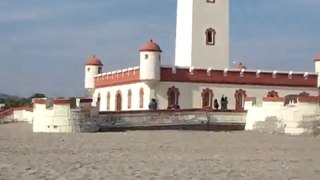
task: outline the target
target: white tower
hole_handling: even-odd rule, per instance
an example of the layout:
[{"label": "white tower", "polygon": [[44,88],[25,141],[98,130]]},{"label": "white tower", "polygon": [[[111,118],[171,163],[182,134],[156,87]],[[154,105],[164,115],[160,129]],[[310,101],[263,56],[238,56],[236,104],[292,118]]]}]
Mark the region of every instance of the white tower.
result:
[{"label": "white tower", "polygon": [[140,80],[147,81],[151,82],[149,83],[155,82],[160,80],[161,57],[161,55],[162,51],[160,47],[160,46],[151,40],[145,44],[140,50]]},{"label": "white tower", "polygon": [[320,54],[318,55],[317,55],[314,61],[315,61],[315,71],[318,75],[318,88],[320,88]]},{"label": "white tower", "polygon": [[86,92],[87,94],[85,95],[92,97],[93,91],[94,93],[95,85],[94,80],[94,76],[101,73],[102,72],[102,68],[103,64],[102,63],[96,56],[91,56],[87,61],[85,65],[85,88],[87,92]]},{"label": "white tower", "polygon": [[192,66],[200,68],[206,68],[210,67],[214,69],[224,69],[229,67],[229,0],[177,0],[177,12],[176,39],[175,62],[175,66],[186,66],[190,67]]}]

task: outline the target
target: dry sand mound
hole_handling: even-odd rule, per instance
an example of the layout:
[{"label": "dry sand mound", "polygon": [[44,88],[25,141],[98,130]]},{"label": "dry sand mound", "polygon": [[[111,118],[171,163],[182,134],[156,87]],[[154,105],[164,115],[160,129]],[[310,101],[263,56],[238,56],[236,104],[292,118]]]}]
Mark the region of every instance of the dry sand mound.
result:
[{"label": "dry sand mound", "polygon": [[207,132],[185,131],[145,131],[110,133],[82,134],[32,134],[30,125],[22,124],[5,124],[0,126],[0,179],[112,179],[184,179],[260,179],[320,179],[320,137],[297,137],[241,132]]}]

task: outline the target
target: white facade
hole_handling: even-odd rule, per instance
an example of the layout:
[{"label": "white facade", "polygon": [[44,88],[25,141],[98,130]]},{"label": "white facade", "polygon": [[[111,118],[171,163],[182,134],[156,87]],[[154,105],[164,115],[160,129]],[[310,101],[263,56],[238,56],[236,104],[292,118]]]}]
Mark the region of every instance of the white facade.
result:
[{"label": "white facade", "polygon": [[33,113],[34,112],[30,111],[24,109],[20,109],[18,110],[14,110],[13,114],[13,118],[15,122],[27,122],[31,124],[33,123]]},{"label": "white facade", "polygon": [[[221,0],[210,3],[205,0],[200,1],[198,0],[177,0],[177,16],[176,39],[175,62],[175,66],[183,66],[201,68],[224,69],[229,67],[229,0]],[[210,29],[214,30],[213,44],[207,44],[207,40],[206,31]]]},{"label": "white facade", "polygon": [[208,88],[212,90],[213,94],[213,100],[217,99],[220,105],[220,100],[223,95],[228,98],[228,109],[235,109],[235,91],[241,89],[245,91],[248,97],[257,97],[257,104],[262,104],[262,98],[267,96],[268,92],[273,90],[278,92],[281,97],[292,94],[299,94],[305,91],[309,93],[312,96],[318,96],[317,88],[305,88],[287,87],[265,86],[243,85],[214,84],[196,83],[190,83],[168,82],[161,82],[156,85],[154,90],[159,109],[167,109],[168,105],[168,97],[167,93],[169,88],[173,86],[179,89],[179,104],[181,109],[196,108],[202,108],[202,98],[201,96],[202,90]]},{"label": "white facade", "polygon": [[[235,104],[236,103],[235,96],[235,91],[241,89],[245,91],[247,96],[256,98],[256,103],[261,105],[263,101],[262,99],[267,96],[268,92],[273,91],[271,90],[278,92],[279,96],[282,97],[293,94],[299,94],[306,91],[311,96],[317,96],[318,92],[316,88],[291,87],[271,86],[243,85],[214,84],[196,83],[163,82],[156,83],[151,86],[142,82],[138,83],[123,85],[100,88],[96,89],[93,100],[93,106],[100,95],[100,111],[116,111],[116,96],[117,92],[121,92],[122,101],[121,110],[127,111],[128,110],[147,110],[151,99],[154,98],[158,101],[158,109],[168,109],[168,89],[175,86],[179,91],[178,103],[181,109],[202,108],[202,98],[201,94],[204,89],[209,89],[213,91],[212,104],[215,98],[220,103],[221,96],[228,97],[228,109],[236,109]],[[144,93],[143,98],[143,108],[140,107],[140,91],[142,87]],[[128,109],[128,91],[131,90],[131,107]],[[109,106],[108,110],[107,101],[108,93],[110,93]],[[264,105],[268,105],[265,101]]]},{"label": "white facade", "polygon": [[140,79],[144,81],[155,82],[160,81],[160,76],[161,58],[161,52],[145,51],[141,51],[140,54]]},{"label": "white facade", "polygon": [[315,72],[318,73],[318,88],[320,88],[320,60],[315,60]]},{"label": "white facade", "polygon": [[[117,94],[120,93],[121,95],[121,111],[134,110],[146,110],[148,109],[148,105],[152,97],[152,92],[147,84],[142,82],[138,82],[140,83],[135,83],[123,85],[108,87],[101,88],[97,89],[96,90],[93,96],[93,100],[92,104],[94,107],[97,103],[97,101],[100,97],[100,101],[99,105],[100,111],[117,111]],[[131,100],[129,100],[129,91],[131,91]]]}]

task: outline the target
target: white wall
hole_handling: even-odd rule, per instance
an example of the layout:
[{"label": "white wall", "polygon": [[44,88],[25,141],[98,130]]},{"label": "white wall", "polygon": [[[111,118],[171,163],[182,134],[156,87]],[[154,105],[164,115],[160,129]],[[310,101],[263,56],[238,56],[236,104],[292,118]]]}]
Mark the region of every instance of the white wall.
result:
[{"label": "white wall", "polygon": [[193,15],[193,0],[177,0],[177,9],[176,30],[176,34],[175,55],[175,65],[178,66],[192,66],[192,31],[193,21],[192,23]]},{"label": "white wall", "polygon": [[318,73],[318,87],[320,87],[320,60],[316,60],[315,63],[315,72]]},{"label": "white wall", "polygon": [[88,89],[93,89],[95,87],[94,84],[94,76],[98,74],[99,74],[99,67],[102,67],[100,66],[86,65],[85,68],[85,88]]},{"label": "white wall", "polygon": [[155,81],[159,81],[160,79],[160,67],[161,61],[160,63],[161,57],[161,53],[159,52],[140,52],[140,80]]},{"label": "white wall", "polygon": [[14,110],[13,115],[14,120],[20,122],[25,122],[32,123],[33,119],[33,112],[24,110]]},{"label": "white wall", "polygon": [[[302,103],[300,102],[294,104],[290,104],[286,106],[282,106],[285,104],[282,102],[263,102],[262,106],[258,106],[248,107],[248,112],[246,120],[246,125],[245,130],[257,130],[255,126],[257,123],[264,122],[270,117],[274,117],[277,122],[280,126],[276,128],[283,128],[285,134],[298,135],[305,133],[313,133],[314,130],[312,126],[318,116],[320,122],[320,110],[319,103],[315,102]],[[303,123],[309,123],[304,128]],[[268,126],[267,122],[263,126]],[[273,130],[280,131],[275,129]]]},{"label": "white wall", "polygon": [[[115,111],[116,109],[116,94],[118,90],[120,90],[122,95],[122,109],[123,111],[128,110],[147,110],[151,99],[150,93],[150,88],[147,84],[143,83],[139,82],[141,83],[136,83],[124,85],[114,86],[111,87],[97,88],[94,93],[93,97],[93,101],[92,105],[95,106],[97,99],[99,93],[100,95],[100,111],[107,111],[107,93],[110,92],[110,110],[108,111]],[[140,92],[140,88],[143,88],[144,93],[144,97],[143,108],[140,108],[140,98],[139,94]],[[131,107],[132,108],[128,109],[128,90],[131,89],[132,95],[131,103]]]},{"label": "white wall", "polygon": [[73,119],[71,119],[70,114],[70,106],[69,104],[65,104],[59,105],[54,104],[52,108],[46,109],[46,105],[44,104],[35,104],[34,111],[33,132],[55,132],[64,133],[73,132],[74,130],[73,123]]},{"label": "white wall", "polygon": [[287,87],[265,86],[241,85],[212,84],[194,83],[189,83],[167,82],[160,82],[152,88],[154,88],[155,96],[158,101],[158,105],[160,109],[166,109],[168,104],[167,103],[168,96],[167,95],[168,88],[174,86],[179,89],[180,93],[179,102],[180,108],[202,108],[202,99],[201,97],[202,89],[209,88],[213,90],[214,96],[213,100],[216,98],[220,102],[222,95],[228,97],[228,109],[235,109],[235,90],[242,89],[246,91],[248,97],[257,97],[257,104],[260,105],[262,104],[262,98],[267,96],[269,91],[274,90],[278,92],[280,97],[283,97],[289,94],[299,94],[304,91],[308,92],[312,96],[317,96],[318,93],[316,88],[305,88]]},{"label": "white wall", "polygon": [[[210,67],[214,69],[224,69],[229,67],[229,0],[217,1],[214,3],[207,3],[206,0],[198,1],[200,0],[178,0],[177,15],[176,44],[176,51],[175,66],[192,66],[200,68],[206,68]],[[207,28],[213,28],[216,32],[215,46],[206,45],[206,37],[205,33]]]}]

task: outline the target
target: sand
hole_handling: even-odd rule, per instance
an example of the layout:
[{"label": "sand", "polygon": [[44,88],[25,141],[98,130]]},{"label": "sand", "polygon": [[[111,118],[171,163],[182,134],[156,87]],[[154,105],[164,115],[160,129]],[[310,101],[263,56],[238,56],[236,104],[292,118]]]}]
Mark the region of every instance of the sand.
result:
[{"label": "sand", "polygon": [[220,132],[174,131],[143,131],[89,134],[31,134],[31,126],[26,124],[5,124],[0,126],[0,179],[115,179],[119,180],[132,179],[203,179],[260,179],[305,179],[320,179],[320,137],[297,137],[247,132]]}]

